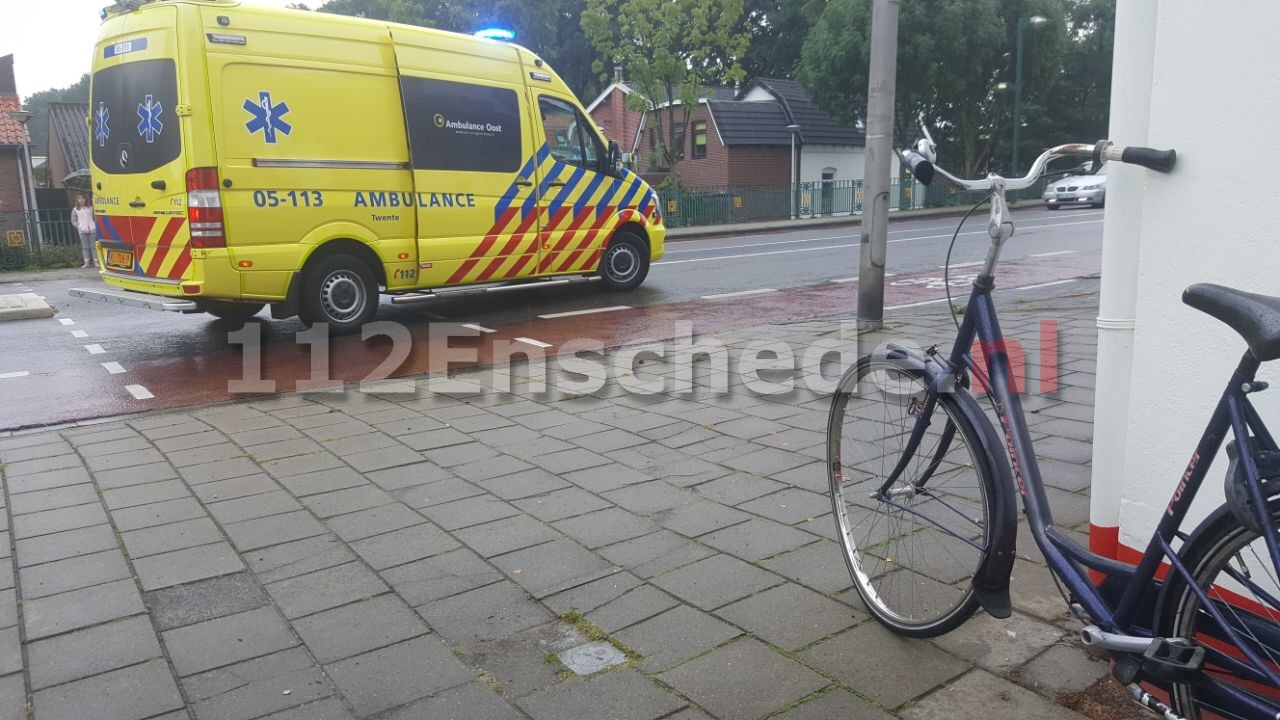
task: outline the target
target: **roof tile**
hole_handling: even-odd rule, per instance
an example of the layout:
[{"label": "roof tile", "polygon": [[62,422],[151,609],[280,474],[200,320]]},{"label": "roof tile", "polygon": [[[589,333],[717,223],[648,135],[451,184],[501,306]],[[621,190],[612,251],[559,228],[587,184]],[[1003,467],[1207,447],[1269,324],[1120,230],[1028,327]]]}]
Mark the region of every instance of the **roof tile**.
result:
[{"label": "roof tile", "polygon": [[0,145],[22,145],[30,142],[30,136],[24,125],[11,118],[8,113],[21,110],[21,103],[19,97],[15,95],[0,95]]}]

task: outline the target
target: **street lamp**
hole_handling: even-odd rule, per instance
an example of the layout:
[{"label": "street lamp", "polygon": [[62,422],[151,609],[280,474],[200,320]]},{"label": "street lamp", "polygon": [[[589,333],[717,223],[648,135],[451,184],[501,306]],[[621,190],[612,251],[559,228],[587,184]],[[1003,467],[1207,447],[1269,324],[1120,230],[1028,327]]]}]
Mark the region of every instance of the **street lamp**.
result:
[{"label": "street lamp", "polygon": [[[33,237],[38,245],[43,245],[43,238],[37,215],[37,209],[29,145],[30,133],[26,132],[22,144],[24,161],[24,167],[20,177],[20,182],[23,186],[23,197],[28,228],[28,236]],[[20,109],[8,113],[9,117],[19,124],[26,131],[26,125],[33,116],[32,112]],[[31,232],[33,217],[35,232]]]},{"label": "street lamp", "polygon": [[799,215],[799,186],[798,182],[797,147],[797,137],[800,130],[801,126],[797,124],[791,124],[785,127],[791,134],[791,182],[792,188],[791,219],[798,219]]},{"label": "street lamp", "polygon": [[1017,176],[1019,164],[1019,152],[1021,117],[1022,69],[1023,39],[1023,30],[1027,27],[1038,27],[1047,23],[1048,19],[1038,14],[1018,20],[1016,34],[1015,71],[1015,78],[1012,88],[1014,93],[1012,166],[1011,175]]}]

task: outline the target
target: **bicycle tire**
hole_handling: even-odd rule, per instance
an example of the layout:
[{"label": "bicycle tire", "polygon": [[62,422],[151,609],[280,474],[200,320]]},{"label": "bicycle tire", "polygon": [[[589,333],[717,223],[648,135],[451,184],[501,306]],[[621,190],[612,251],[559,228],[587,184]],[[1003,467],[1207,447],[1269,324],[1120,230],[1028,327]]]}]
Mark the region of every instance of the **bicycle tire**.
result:
[{"label": "bicycle tire", "polygon": [[[974,398],[964,389],[939,394],[936,409],[948,422],[929,425],[937,431],[935,443],[927,434],[917,449],[932,453],[928,463],[912,459],[901,477],[917,477],[934,462],[948,426],[955,429],[936,469],[946,471],[926,478],[925,488],[892,505],[874,496],[901,456],[911,424],[905,421],[929,388],[925,372],[907,363],[882,356],[867,356],[847,372],[833,398],[828,425],[828,467],[830,491],[839,540],[853,583],[868,610],[884,625],[899,635],[921,638],[944,634],[967,620],[979,606],[972,580],[984,557],[995,520],[993,505],[998,475],[972,419],[984,417]],[[869,392],[906,400],[891,427],[888,404],[880,408],[881,420],[875,419],[875,401],[868,399]],[[924,517],[956,533],[952,537]],[[878,456],[858,459],[857,453]],[[893,490],[906,489],[900,481]],[[966,536],[975,547],[956,536]]]},{"label": "bicycle tire", "polygon": [[[1241,525],[1225,505],[1212,514],[1203,529],[1196,532],[1192,544],[1184,550],[1182,560],[1197,583],[1220,610],[1230,613],[1228,622],[1256,622],[1280,636],[1280,581],[1267,553],[1264,539],[1255,531]],[[1265,694],[1241,676],[1245,669],[1235,671],[1214,661],[1222,658],[1212,639],[1217,623],[1202,609],[1199,597],[1182,576],[1175,573],[1170,576],[1167,599],[1159,626],[1166,637],[1186,638],[1206,648],[1207,658],[1204,670],[1218,680],[1255,694],[1265,695],[1270,703],[1280,705],[1280,688],[1272,688]],[[1196,683],[1173,683],[1170,695],[1174,710],[1189,720],[1212,717],[1249,718],[1221,708],[1221,701],[1210,688]],[[1267,577],[1252,582],[1263,587],[1270,596],[1263,595],[1230,578],[1220,581],[1222,571],[1232,559],[1248,563],[1241,565],[1255,574],[1260,568]],[[1247,642],[1264,661],[1280,667],[1280,647],[1261,642],[1256,631]],[[1272,523],[1280,524],[1280,497],[1267,502]]]}]

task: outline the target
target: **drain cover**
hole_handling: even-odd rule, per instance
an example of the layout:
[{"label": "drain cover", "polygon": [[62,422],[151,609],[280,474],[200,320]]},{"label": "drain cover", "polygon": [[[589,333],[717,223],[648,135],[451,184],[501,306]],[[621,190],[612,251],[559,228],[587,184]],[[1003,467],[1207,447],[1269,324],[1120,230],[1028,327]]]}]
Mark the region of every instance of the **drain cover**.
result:
[{"label": "drain cover", "polygon": [[574,647],[561,652],[558,656],[563,663],[576,674],[583,676],[591,674],[612,666],[621,664],[626,661],[625,655],[609,643],[597,642]]}]

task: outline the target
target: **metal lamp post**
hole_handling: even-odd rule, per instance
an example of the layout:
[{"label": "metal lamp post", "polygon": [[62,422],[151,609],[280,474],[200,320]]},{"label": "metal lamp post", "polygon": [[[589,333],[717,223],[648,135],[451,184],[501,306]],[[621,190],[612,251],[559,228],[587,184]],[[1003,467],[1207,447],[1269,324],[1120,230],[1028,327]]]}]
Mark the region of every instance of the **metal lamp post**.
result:
[{"label": "metal lamp post", "polygon": [[797,124],[792,124],[785,127],[791,134],[791,184],[792,188],[791,207],[791,219],[798,219],[800,207],[799,200],[799,191],[797,161],[797,137],[800,130],[801,126]]},{"label": "metal lamp post", "polygon": [[[29,133],[27,133],[22,145],[23,168],[20,178],[23,184],[24,203],[27,212],[25,214],[28,227],[28,236],[33,237],[38,245],[43,245],[43,238],[39,222],[32,169],[29,144]],[[32,112],[24,110],[9,111],[9,116],[26,130],[27,123],[34,116]],[[34,223],[35,232],[30,231]]]},{"label": "metal lamp post", "polygon": [[1011,175],[1017,176],[1019,165],[1019,153],[1021,118],[1022,70],[1023,40],[1023,30],[1028,27],[1038,27],[1048,23],[1048,18],[1037,15],[1019,19],[1017,24],[1016,35],[1015,68],[1015,80],[1013,84],[1014,98],[1013,121],[1013,142]]}]

